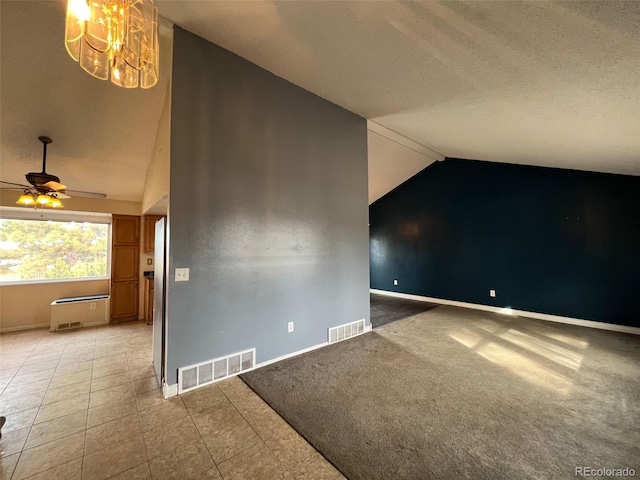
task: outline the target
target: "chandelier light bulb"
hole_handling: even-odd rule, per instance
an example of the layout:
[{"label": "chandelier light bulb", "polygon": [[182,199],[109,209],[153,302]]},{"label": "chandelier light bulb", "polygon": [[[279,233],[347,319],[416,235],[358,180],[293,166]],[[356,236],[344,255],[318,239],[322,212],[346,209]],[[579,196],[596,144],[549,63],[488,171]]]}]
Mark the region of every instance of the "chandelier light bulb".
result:
[{"label": "chandelier light bulb", "polygon": [[104,80],[110,79],[114,84],[126,88],[150,88],[158,82],[159,57],[158,34],[158,15],[153,0],[68,0],[67,4],[65,34],[65,45],[69,54],[86,71],[94,77]]},{"label": "chandelier light bulb", "polygon": [[67,8],[70,10],[72,15],[79,21],[85,21],[89,20],[90,16],[90,10],[88,5],[85,0],[69,0]]}]

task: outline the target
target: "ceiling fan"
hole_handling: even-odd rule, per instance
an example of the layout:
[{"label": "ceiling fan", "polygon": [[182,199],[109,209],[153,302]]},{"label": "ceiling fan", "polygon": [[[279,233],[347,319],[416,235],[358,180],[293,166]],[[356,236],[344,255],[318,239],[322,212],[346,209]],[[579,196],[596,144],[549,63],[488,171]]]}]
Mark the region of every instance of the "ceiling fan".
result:
[{"label": "ceiling fan", "polygon": [[61,184],[59,177],[46,172],[46,163],[47,145],[53,142],[50,137],[40,136],[39,139],[43,146],[43,163],[41,172],[29,172],[25,176],[30,185],[19,184],[0,180],[0,184],[11,185],[11,187],[6,187],[0,188],[2,190],[22,190],[23,194],[19,199],[17,203],[26,205],[45,206],[56,208],[62,207],[61,199],[67,199],[72,197],[69,194],[82,197],[106,198],[106,194],[73,190],[69,190],[66,185]]}]

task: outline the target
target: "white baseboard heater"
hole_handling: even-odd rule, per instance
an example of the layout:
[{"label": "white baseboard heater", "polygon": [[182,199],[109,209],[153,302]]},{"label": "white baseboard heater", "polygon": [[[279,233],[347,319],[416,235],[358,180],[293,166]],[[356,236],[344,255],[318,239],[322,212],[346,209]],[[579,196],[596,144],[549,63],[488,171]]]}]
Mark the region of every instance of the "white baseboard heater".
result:
[{"label": "white baseboard heater", "polygon": [[110,309],[110,298],[108,294],[101,294],[97,295],[92,295],[62,298],[56,300],[51,303],[51,316],[50,331],[59,331],[77,328],[101,325],[109,323]]}]

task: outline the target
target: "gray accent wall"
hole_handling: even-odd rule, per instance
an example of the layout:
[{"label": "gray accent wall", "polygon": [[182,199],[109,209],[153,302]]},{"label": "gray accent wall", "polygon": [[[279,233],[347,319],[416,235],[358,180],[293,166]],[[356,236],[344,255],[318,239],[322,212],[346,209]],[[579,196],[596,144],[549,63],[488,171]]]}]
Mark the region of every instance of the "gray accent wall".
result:
[{"label": "gray accent wall", "polygon": [[[169,211],[168,360],[167,383],[176,383],[178,368],[255,347],[259,363],[326,342],[327,328],[364,318],[369,323],[369,281],[366,120],[280,78],[222,48],[175,27],[172,82],[170,196]],[[174,268],[190,267],[190,282],[174,282]],[[294,321],[295,332],[287,333],[287,322]]]}]

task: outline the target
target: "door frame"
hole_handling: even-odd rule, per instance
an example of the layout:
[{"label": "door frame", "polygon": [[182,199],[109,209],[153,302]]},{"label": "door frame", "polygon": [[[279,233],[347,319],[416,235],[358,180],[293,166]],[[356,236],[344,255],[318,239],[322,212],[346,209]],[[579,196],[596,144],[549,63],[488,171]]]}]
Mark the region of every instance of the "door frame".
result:
[{"label": "door frame", "polygon": [[[154,227],[156,230],[154,254],[154,266],[158,267],[158,256],[162,254],[162,264],[163,268],[161,277],[154,276],[154,282],[161,279],[162,283],[161,288],[158,288],[159,285],[154,285],[154,315],[152,341],[152,362],[156,376],[163,391],[163,395],[167,398],[166,389],[167,354],[167,309],[168,305],[167,298],[168,274],[167,261],[168,257],[167,252],[167,220],[165,216],[156,221]],[[156,354],[155,350],[156,340],[156,334],[155,330],[158,324],[161,325],[161,337],[159,343],[161,347],[160,358],[160,372],[155,371],[155,364]],[[156,323],[155,305],[157,300],[163,307],[162,318]],[[158,222],[162,222],[163,236],[158,236]],[[163,243],[162,253],[159,252],[158,246],[158,242],[162,237]]]}]

